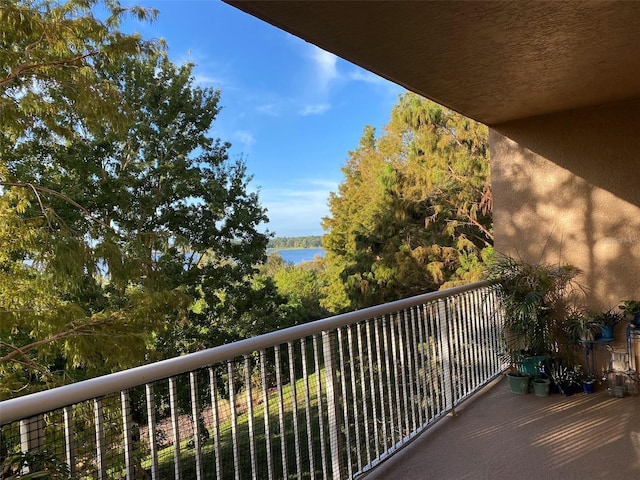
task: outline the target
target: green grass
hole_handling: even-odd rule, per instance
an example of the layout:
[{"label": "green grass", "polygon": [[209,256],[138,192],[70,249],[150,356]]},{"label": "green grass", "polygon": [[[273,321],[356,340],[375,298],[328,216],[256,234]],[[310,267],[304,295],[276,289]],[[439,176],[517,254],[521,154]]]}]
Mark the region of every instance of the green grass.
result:
[{"label": "green grass", "polygon": [[[293,390],[291,384],[283,386],[284,431],[288,476],[293,477],[296,471],[294,421],[293,414]],[[271,440],[271,455],[275,478],[283,478],[281,440],[278,398],[278,392],[274,391],[268,396],[269,410],[269,424]],[[298,408],[297,416],[301,457],[302,475],[295,478],[311,478],[308,445],[308,437],[304,391],[304,379],[300,379],[295,382]],[[253,405],[253,427],[255,442],[255,452],[258,476],[266,476],[267,466],[267,446],[264,421],[264,404]],[[317,387],[317,373],[309,374],[311,433],[313,448],[314,468],[317,472],[322,473]],[[251,478],[251,461],[249,437],[249,417],[247,412],[237,416],[236,434],[238,441],[238,465],[241,478]],[[232,421],[228,420],[220,423],[220,457],[222,465],[222,478],[234,478],[234,466]],[[195,479],[195,450],[188,445],[191,439],[187,439],[180,443],[182,475],[185,480]],[[212,429],[209,429],[211,436],[202,447],[203,470],[207,479],[216,479],[215,449]],[[170,446],[159,451],[159,466],[162,477],[174,474],[174,447]],[[151,464],[148,457],[142,463],[143,470],[149,469]],[[327,424],[326,411],[323,411],[325,429]],[[244,399],[245,392],[242,392],[235,397]],[[228,401],[220,401],[221,410]],[[322,375],[322,388],[324,388],[324,375]]]}]

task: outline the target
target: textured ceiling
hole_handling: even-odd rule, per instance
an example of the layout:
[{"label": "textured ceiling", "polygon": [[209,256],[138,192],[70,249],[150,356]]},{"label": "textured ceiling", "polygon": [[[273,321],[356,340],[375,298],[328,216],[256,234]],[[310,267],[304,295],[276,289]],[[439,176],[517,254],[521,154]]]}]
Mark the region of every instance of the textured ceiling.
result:
[{"label": "textured ceiling", "polygon": [[224,0],[232,5],[424,96],[488,125],[560,111],[610,103],[640,97],[640,1],[527,2],[453,1],[246,1]]}]

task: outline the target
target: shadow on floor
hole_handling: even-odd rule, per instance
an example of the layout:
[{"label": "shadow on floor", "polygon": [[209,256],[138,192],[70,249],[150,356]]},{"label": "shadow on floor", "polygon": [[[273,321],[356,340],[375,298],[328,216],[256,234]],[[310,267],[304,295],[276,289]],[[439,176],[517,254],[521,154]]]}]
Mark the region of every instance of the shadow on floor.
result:
[{"label": "shadow on floor", "polygon": [[536,480],[543,479],[598,479],[617,480],[640,479],[640,397],[613,398],[602,389],[593,394],[577,394],[569,397],[553,394],[548,397],[511,394],[506,381],[500,380],[458,409],[457,416],[449,416],[410,445],[366,476],[366,480],[400,479],[404,480],[421,479],[455,480],[512,479]]}]

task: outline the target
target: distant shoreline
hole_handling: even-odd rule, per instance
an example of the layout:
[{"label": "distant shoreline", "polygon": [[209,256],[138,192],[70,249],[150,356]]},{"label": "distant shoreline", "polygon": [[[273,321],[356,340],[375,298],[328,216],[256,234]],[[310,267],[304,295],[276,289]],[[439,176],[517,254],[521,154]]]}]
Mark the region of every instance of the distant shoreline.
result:
[{"label": "distant shoreline", "polygon": [[293,250],[310,250],[323,249],[322,245],[317,247],[269,247],[268,246],[267,251],[274,251]]},{"label": "distant shoreline", "polygon": [[291,249],[322,248],[322,235],[312,235],[310,236],[288,237],[278,237],[269,239],[267,247],[269,249],[279,249],[277,250]]}]

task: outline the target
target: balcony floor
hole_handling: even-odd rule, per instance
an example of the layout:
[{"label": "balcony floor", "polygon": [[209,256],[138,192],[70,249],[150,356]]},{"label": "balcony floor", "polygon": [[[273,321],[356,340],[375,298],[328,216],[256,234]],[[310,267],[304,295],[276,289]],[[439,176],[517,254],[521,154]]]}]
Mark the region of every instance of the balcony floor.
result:
[{"label": "balcony floor", "polygon": [[588,395],[582,393],[567,397],[556,394],[546,397],[511,394],[506,380],[499,380],[461,406],[456,416],[448,416],[400,452],[382,464],[367,476],[366,480],[401,479],[475,480],[484,479],[560,479],[564,480],[575,479],[640,479],[640,396],[620,398],[610,397],[602,387],[595,393]]}]

